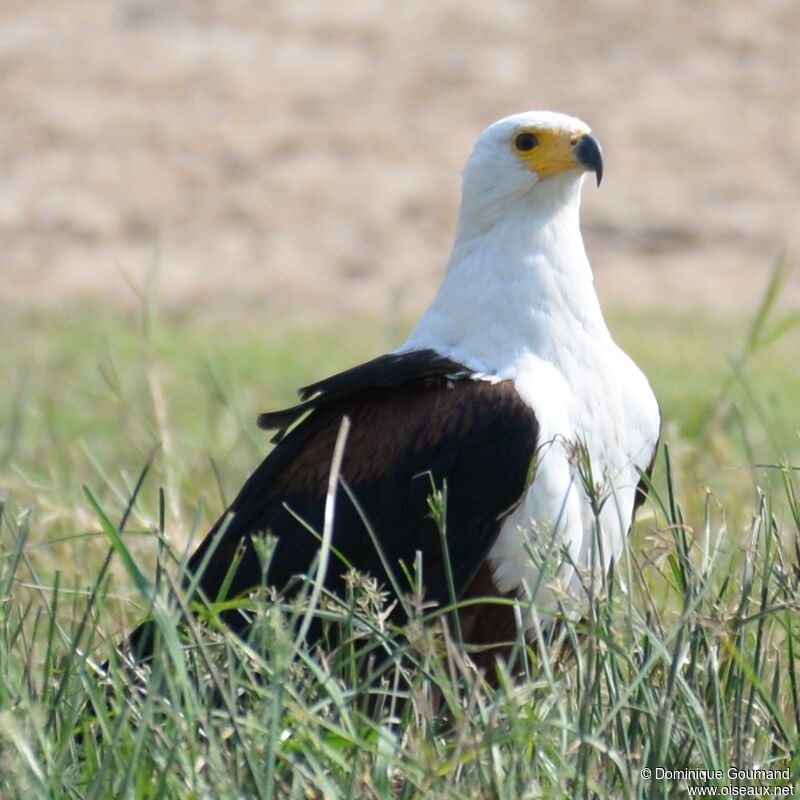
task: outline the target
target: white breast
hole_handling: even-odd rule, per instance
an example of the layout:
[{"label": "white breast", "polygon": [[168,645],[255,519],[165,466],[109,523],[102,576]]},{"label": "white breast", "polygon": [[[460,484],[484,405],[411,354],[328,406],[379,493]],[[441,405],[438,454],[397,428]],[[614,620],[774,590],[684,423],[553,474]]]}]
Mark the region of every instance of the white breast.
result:
[{"label": "white breast", "polygon": [[558,366],[529,354],[516,363],[514,380],[521,396],[531,405],[540,424],[540,444],[534,480],[524,500],[505,523],[489,557],[499,591],[518,593],[521,598],[535,597],[537,610],[545,617],[565,608],[569,611],[590,587],[597,590],[612,560],[618,561],[631,521],[639,471],[648,467],[658,438],[659,418],[657,402],[643,374],[610,339],[572,351],[581,354]]},{"label": "white breast", "polygon": [[[630,522],[640,470],[648,468],[660,431],[658,405],[643,374],[614,343],[605,325],[579,228],[580,177],[569,171],[539,182],[524,193],[501,194],[508,177],[499,162],[485,193],[466,181],[457,235],[446,277],[433,302],[401,350],[430,348],[494,380],[511,379],[536,413],[541,443],[534,481],[522,503],[506,521],[489,557],[499,591],[536,592],[538,608],[544,613],[556,612],[559,583],[568,598],[581,598],[581,585],[596,585],[612,560],[619,557]],[[596,514],[582,484],[580,447],[585,445],[601,510]],[[563,566],[562,550],[571,564]]]}]

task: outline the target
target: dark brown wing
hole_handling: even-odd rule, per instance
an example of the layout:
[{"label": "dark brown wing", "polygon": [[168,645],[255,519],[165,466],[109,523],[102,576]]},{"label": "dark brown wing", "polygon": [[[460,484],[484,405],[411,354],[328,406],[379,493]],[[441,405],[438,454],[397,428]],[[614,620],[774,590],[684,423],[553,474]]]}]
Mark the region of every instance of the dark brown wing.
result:
[{"label": "dark brown wing", "polygon": [[285,436],[287,429],[307,412],[319,407],[328,406],[335,401],[366,390],[399,386],[409,382],[419,382],[427,378],[462,377],[472,374],[465,367],[429,349],[407,352],[387,354],[300,389],[300,404],[282,410],[260,414],[258,424],[263,430],[277,430],[271,441],[276,444]]},{"label": "dark brown wing", "polygon": [[[472,378],[467,370],[443,358],[437,363],[427,350],[424,355],[387,356],[388,364],[380,359],[310,388],[317,398],[308,416],[284,436],[244,486],[237,498],[191,559],[190,569],[198,568],[220,525],[227,526],[199,583],[208,597],[215,598],[240,542],[246,551],[230,589],[236,595],[260,583],[262,573],[252,545],[252,535],[267,532],[279,538],[267,577],[269,584],[282,588],[294,575],[306,573],[319,547],[319,541],[297,518],[321,535],[324,506],[333,449],[343,416],[351,421],[341,473],[362,511],[340,490],[337,502],[332,544],[352,565],[390,585],[363,519],[369,522],[396,577],[401,578],[400,561],[410,568],[418,550],[422,553],[425,584],[429,598],[442,603],[448,599],[445,568],[439,532],[429,514],[428,497],[447,482],[447,538],[456,588],[460,592],[471,580],[498,534],[501,521],[521,499],[527,487],[537,442],[538,425],[530,407],[521,400],[511,381],[493,383]],[[344,566],[334,561],[328,571],[328,588],[341,591]]]},{"label": "dark brown wing", "polygon": [[658,452],[660,441],[660,431],[653,450],[650,462],[644,472],[647,478],[647,481],[643,478],[639,480],[634,500],[634,504],[630,524],[632,527],[637,511],[646,500],[649,489],[648,482],[652,476]]},{"label": "dark brown wing", "polygon": [[[232,598],[260,584],[263,575],[252,537],[267,532],[278,538],[267,575],[267,583],[282,589],[293,576],[307,573],[318,551],[333,450],[343,416],[351,422],[340,474],[360,507],[360,511],[340,487],[333,530],[333,547],[359,570],[377,577],[388,589],[392,585],[364,521],[368,521],[398,584],[407,587],[401,563],[411,570],[418,550],[422,554],[423,580],[428,599],[445,605],[450,599],[441,538],[427,504],[433,488],[447,484],[446,533],[456,594],[460,595],[469,585],[494,543],[504,518],[520,502],[529,484],[538,435],[538,424],[531,408],[520,398],[512,382],[478,379],[462,366],[428,351],[386,356],[307,388],[303,404],[259,418],[262,426],[279,428],[277,445],[248,480],[231,505],[190,559],[189,570],[196,573],[205,562],[198,584],[209,599],[217,599],[236,553],[242,556],[227,594]],[[343,593],[345,565],[333,555],[326,576],[327,588]]]}]

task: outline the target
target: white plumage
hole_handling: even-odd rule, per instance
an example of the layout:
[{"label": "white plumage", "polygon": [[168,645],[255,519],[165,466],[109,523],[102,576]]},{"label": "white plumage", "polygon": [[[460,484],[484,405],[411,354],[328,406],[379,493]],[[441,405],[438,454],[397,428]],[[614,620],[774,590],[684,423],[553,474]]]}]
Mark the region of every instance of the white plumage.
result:
[{"label": "white plumage", "polygon": [[[465,170],[458,228],[445,279],[433,302],[399,352],[429,348],[484,375],[487,380],[512,379],[521,397],[531,406],[540,425],[535,477],[521,505],[507,518],[489,556],[498,590],[524,593],[537,587],[537,605],[542,611],[554,610],[553,590],[544,585],[526,547],[526,540],[535,537],[539,551],[553,543],[552,556],[558,558],[563,544],[578,571],[565,564],[559,573],[560,582],[571,594],[580,594],[581,586],[605,573],[612,558],[618,560],[632,517],[640,473],[650,467],[659,438],[660,416],[657,401],[644,375],[612,339],[602,315],[579,226],[580,194],[587,167],[576,161],[543,179],[525,152],[515,151],[514,138],[527,131],[578,144],[590,129],[578,119],[549,112],[530,112],[506,118],[489,127],[478,140]],[[588,454],[600,512],[599,525],[579,472],[579,446]]]},{"label": "white plumage", "polygon": [[[659,409],[645,377],[613,341],[603,319],[579,228],[580,192],[586,170],[602,176],[601,148],[582,121],[550,112],[531,112],[500,120],[482,134],[465,169],[461,209],[452,255],[439,293],[403,347],[301,389],[299,405],[260,415],[259,425],[275,432],[275,445],[189,560],[188,571],[207,598],[241,595],[263,582],[289,593],[314,565],[325,518],[331,464],[343,419],[351,421],[339,479],[348,489],[338,495],[325,588],[345,597],[351,565],[403,595],[415,564],[421,564],[426,603],[443,608],[456,599],[468,600],[458,611],[465,642],[476,647],[474,657],[487,668],[516,641],[516,619],[510,605],[479,601],[500,595],[535,596],[538,610],[546,615],[556,613],[559,580],[571,598],[598,580],[620,553],[637,504],[641,473],[650,471],[659,436]],[[444,541],[430,512],[431,490],[448,486]],[[276,538],[275,548],[265,577],[254,539],[266,531]],[[143,625],[131,636],[130,645],[144,656],[153,644],[152,626]],[[540,571],[531,554],[560,566],[563,551],[568,563],[539,581]],[[245,629],[248,619],[232,610],[222,617],[237,630]],[[391,613],[397,624],[405,619],[404,603],[396,602]],[[592,485],[586,492],[583,452],[591,465]]]}]

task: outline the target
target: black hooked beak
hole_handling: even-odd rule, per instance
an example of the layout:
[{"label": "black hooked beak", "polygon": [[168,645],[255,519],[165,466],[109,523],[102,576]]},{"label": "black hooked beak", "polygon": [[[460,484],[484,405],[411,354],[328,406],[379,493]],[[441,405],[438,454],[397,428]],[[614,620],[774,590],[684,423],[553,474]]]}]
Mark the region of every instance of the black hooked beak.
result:
[{"label": "black hooked beak", "polygon": [[573,152],[579,163],[595,173],[598,187],[601,183],[603,172],[603,156],[601,147],[598,141],[590,134],[584,134],[574,149]]}]

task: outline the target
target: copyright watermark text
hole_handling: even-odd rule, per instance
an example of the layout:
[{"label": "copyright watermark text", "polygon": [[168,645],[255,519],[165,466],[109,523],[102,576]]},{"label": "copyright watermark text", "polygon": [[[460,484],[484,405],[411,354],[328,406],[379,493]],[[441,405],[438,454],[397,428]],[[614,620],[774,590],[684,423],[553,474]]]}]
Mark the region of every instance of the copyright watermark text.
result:
[{"label": "copyright watermark text", "polygon": [[750,769],[740,769],[732,766],[726,770],[690,769],[671,769],[660,767],[651,768],[645,767],[639,772],[643,781],[667,781],[671,783],[685,785],[688,796],[753,797],[788,797],[796,795],[796,788],[792,780],[789,768],[783,770],[754,768]]}]

